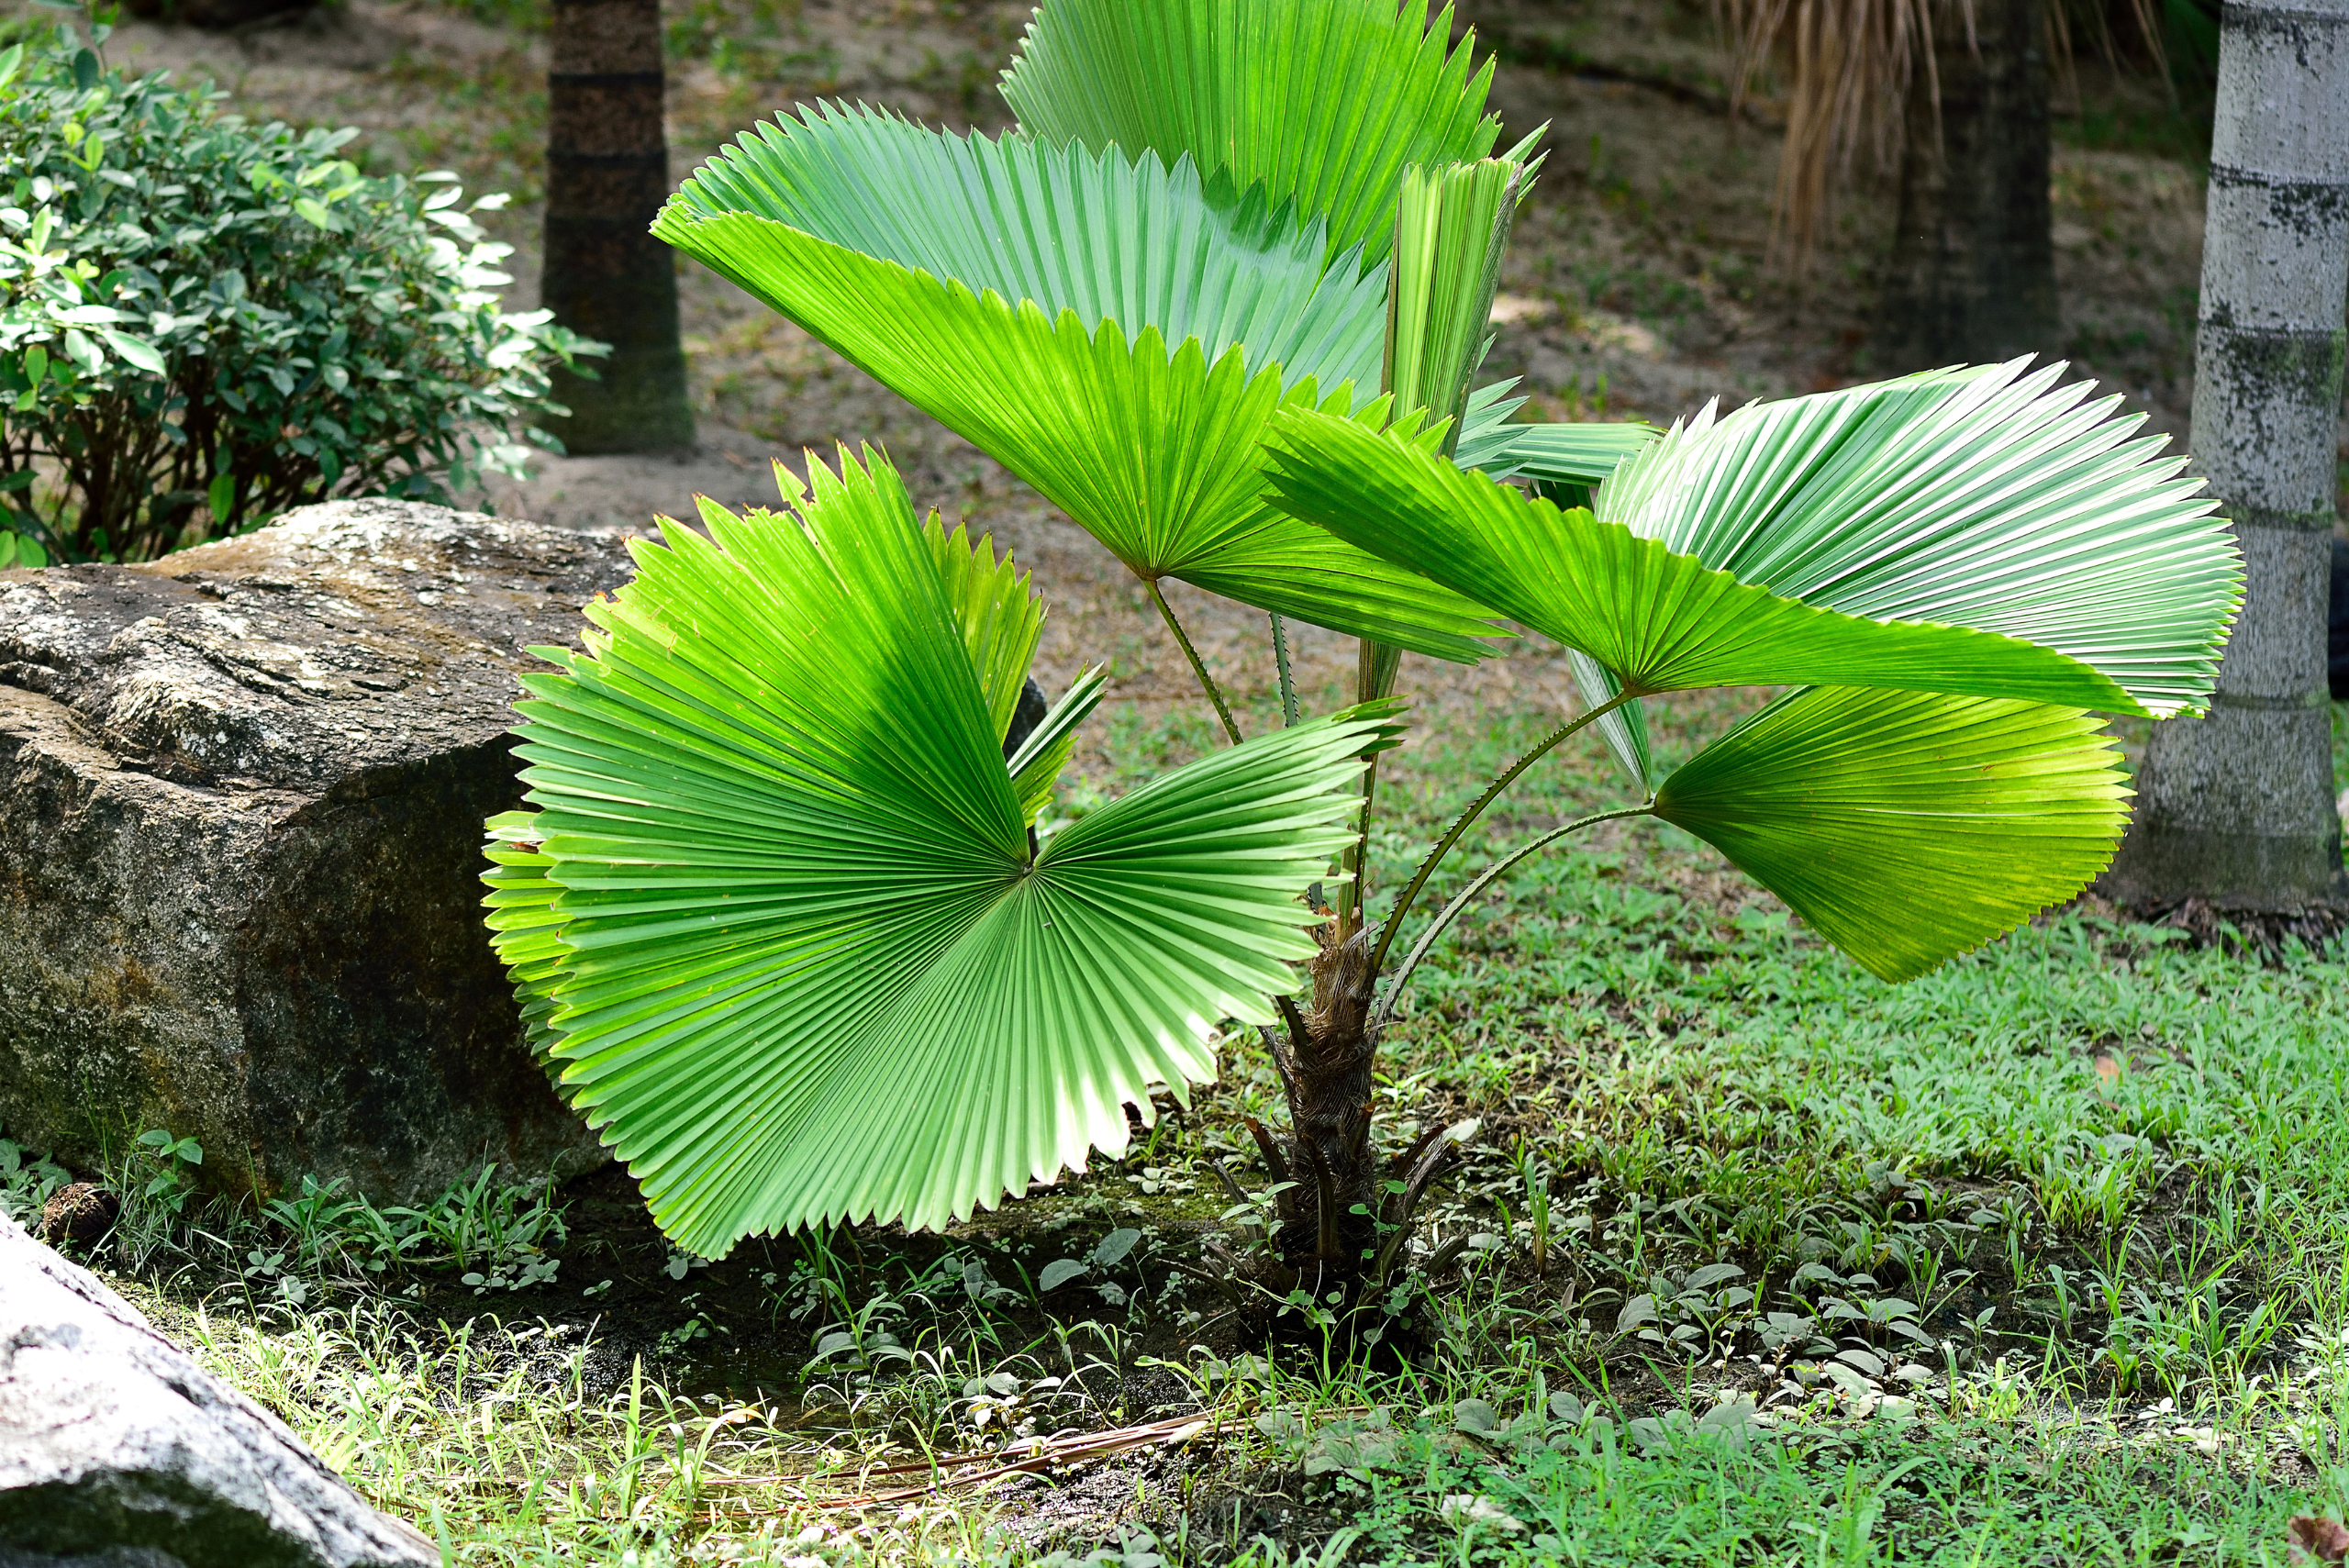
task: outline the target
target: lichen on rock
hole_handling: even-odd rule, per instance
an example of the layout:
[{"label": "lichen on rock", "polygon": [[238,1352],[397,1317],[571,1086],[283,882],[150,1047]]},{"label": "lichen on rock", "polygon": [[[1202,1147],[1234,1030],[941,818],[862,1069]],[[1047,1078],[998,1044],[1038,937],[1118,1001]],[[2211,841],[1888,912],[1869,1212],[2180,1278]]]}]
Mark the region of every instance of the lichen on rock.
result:
[{"label": "lichen on rock", "polygon": [[93,1161],[150,1126],[199,1140],[208,1178],[273,1194],[315,1173],[390,1203],[428,1195],[487,1160],[523,1176],[579,1169],[602,1156],[524,1046],[510,987],[491,953],[478,907],[481,821],[520,802],[507,731],[530,645],[572,641],[584,601],[628,580],[625,540],[406,503],[355,500],[301,509],[269,528],[150,562],[0,573],[0,1128],[70,1161]]}]

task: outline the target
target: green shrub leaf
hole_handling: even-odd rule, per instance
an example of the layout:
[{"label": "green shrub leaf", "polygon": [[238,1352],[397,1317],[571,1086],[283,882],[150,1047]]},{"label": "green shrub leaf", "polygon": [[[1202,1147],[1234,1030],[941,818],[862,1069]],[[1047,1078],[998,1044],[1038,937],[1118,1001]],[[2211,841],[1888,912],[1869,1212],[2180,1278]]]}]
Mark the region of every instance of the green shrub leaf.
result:
[{"label": "green shrub leaf", "polygon": [[[69,559],[147,557],[339,492],[444,498],[510,447],[509,428],[548,408],[551,367],[588,348],[545,319],[501,312],[494,265],[506,252],[475,232],[451,239],[422,209],[428,192],[400,178],[365,179],[340,151],[355,132],[251,124],[228,115],[217,94],[106,66],[61,28],[2,57],[17,70],[0,99],[0,158],[19,187],[17,235],[0,263],[0,313],[23,352],[24,384],[7,389],[9,439],[56,477],[39,493],[37,519]],[[154,501],[200,492],[225,468],[244,478],[208,510]],[[352,343],[369,345],[365,371],[350,364]]]}]

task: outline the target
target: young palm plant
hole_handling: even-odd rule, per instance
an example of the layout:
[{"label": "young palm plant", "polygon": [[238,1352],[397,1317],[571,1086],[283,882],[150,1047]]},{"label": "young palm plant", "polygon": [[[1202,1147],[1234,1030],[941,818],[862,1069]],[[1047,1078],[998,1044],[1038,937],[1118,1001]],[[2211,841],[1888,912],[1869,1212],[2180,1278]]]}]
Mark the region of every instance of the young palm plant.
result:
[{"label": "young palm plant", "polygon": [[[1035,639],[1035,606],[1009,563],[915,514],[884,462],[815,470],[791,517],[706,515],[709,541],[680,528],[595,619],[602,629],[521,706],[530,811],[493,825],[492,924],[539,1043],[679,1242],[715,1256],[744,1234],[841,1219],[940,1224],[1126,1142],[1125,1106],[1210,1076],[1219,1025],[1262,1027],[1292,1113],[1286,1140],[1253,1129],[1282,1195],[1275,1279],[1319,1286],[1391,1271],[1442,1141],[1374,1159],[1375,1053],[1412,970],[1458,910],[1520,858],[1591,822],[1651,814],[1707,839],[1876,975],[1898,981],[1980,944],[2087,884],[2118,842],[2128,790],[2093,712],[2166,714],[2202,704],[2239,589],[2234,549],[2176,462],[2050,370],[1980,367],[1645,428],[1515,424],[1507,385],[1473,386],[1510,219],[1535,171],[1527,144],[1502,154],[1465,42],[1392,0],[1050,0],[1004,83],[1022,128],[990,141],[822,105],[760,128],[687,181],[657,228],[1031,482],[1137,573],[1233,743],[1040,841],[1030,827],[1101,681],[1083,676],[1009,758],[1001,753]],[[1466,662],[1488,653],[1504,617],[1569,649],[1586,706],[1485,789],[1374,923],[1360,879],[1402,651]],[[1519,846],[1397,946],[1432,874],[1508,784],[1586,727],[1602,735],[1633,781],[1630,800]],[[1286,725],[1249,741],[1159,587],[1169,576],[1267,610]],[[1642,700],[1720,684],[1797,688],[1660,780],[1648,751]],[[1360,639],[1355,706],[1305,719],[1287,673],[1284,617]]]}]

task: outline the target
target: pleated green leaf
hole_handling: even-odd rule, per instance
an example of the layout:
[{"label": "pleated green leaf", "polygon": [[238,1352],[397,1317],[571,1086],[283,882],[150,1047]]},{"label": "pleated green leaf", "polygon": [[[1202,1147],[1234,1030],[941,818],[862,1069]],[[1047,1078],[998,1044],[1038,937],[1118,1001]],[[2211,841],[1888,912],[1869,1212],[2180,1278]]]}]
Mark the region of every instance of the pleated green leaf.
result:
[{"label": "pleated green leaf", "polygon": [[654,231],[720,269],[678,233],[698,223],[743,217],[767,220],[857,254],[1016,303],[1033,302],[1050,319],[1073,311],[1087,331],[1113,320],[1131,338],[1151,326],[1170,344],[1197,337],[1210,361],[1243,345],[1252,364],[1282,366],[1286,385],[1313,376],[1325,385],[1374,384],[1379,369],[1386,292],[1384,271],[1327,263],[1320,220],[1268,208],[1261,191],[1241,200],[1210,200],[1196,166],[1142,150],[1042,145],[1014,133],[997,139],[938,132],[885,112],[819,103],[757,126],[698,168],[665,206]]},{"label": "pleated green leaf", "polygon": [[1476,606],[1261,505],[1255,449],[1264,422],[1284,399],[1346,409],[1377,374],[1386,304],[1385,271],[1322,270],[1320,228],[1265,216],[1261,196],[1231,206],[1209,204],[1188,163],[1168,170],[1155,158],[941,135],[885,116],[821,107],[759,128],[699,171],[662,212],[654,231],[747,289],[1028,481],[1146,579],[1170,576],[1280,614],[1459,662],[1479,657],[1493,628]]},{"label": "pleated green leaf", "polygon": [[1450,7],[1431,21],[1417,0],[1048,0],[1033,18],[1001,89],[1025,131],[1045,142],[1153,150],[1171,165],[1187,154],[1199,167],[1326,219],[1331,255],[1360,246],[1373,261],[1386,255],[1392,239],[1397,189],[1406,166],[1472,161],[1492,153],[1500,126],[1484,108],[1493,64],[1471,73],[1473,33],[1452,44]]},{"label": "pleated green leaf", "polygon": [[2072,897],[2108,864],[2126,824],[2128,790],[2117,749],[2079,709],[1925,694],[1817,687],[1787,696],[1757,714],[1671,774],[1658,792],[1653,812],[1704,839],[1776,895],[1823,937],[1885,981],[1907,980],[2002,934],[2042,909]]},{"label": "pleated green leaf", "polygon": [[[1650,732],[1642,702],[1635,697],[1600,717],[1596,727],[1613,757],[1642,795],[1650,789],[1653,772]],[[1579,650],[1568,650],[1571,673],[1586,706],[1596,709],[1615,700],[1622,691],[1622,684],[1609,671]]]},{"label": "pleated green leaf", "polygon": [[923,528],[988,706],[991,727],[999,740],[1008,734],[1040,641],[1043,614],[1041,597],[1031,590],[1029,574],[1019,573],[1008,555],[996,559],[990,536],[972,542],[964,527],[949,533],[934,511]]},{"label": "pleated green leaf", "polygon": [[515,985],[528,1043],[543,1061],[551,1052],[558,1033],[550,1023],[555,1007],[552,993],[566,951],[560,936],[566,918],[552,906],[559,889],[547,874],[553,862],[540,851],[535,813],[518,811],[493,816],[487,822],[485,853],[492,865],[482,878],[492,891],[484,900],[493,949]]},{"label": "pleated green leaf", "polygon": [[709,539],[684,528],[636,548],[639,577],[594,606],[586,655],[542,650],[559,671],[528,678],[518,750],[532,815],[493,830],[491,924],[527,1000],[544,993],[547,1044],[563,1092],[637,1175],[657,1221],[678,1244],[716,1258],[744,1235],[823,1221],[948,1222],[1126,1140],[1125,1105],[1212,1075],[1212,1035],[1222,1018],[1264,1022],[1310,948],[1300,895],[1341,847],[1362,754],[1393,732],[1380,717],[1351,714],[1269,734],[1158,779],[1061,830],[1034,856],[952,580],[890,468],[844,458],[839,476],[811,463],[812,493],[792,516],[712,514]]},{"label": "pleated green leaf", "polygon": [[1020,746],[1006,762],[1025,824],[1032,827],[1073,751],[1079,727],[1107,692],[1108,677],[1100,665],[1082,672],[1061,698],[1050,707]]},{"label": "pleated green leaf", "polygon": [[1279,414],[1268,441],[1270,495],[1282,510],[1466,594],[1598,662],[1631,691],[1651,693],[1724,685],[1804,684],[1882,686],[2134,710],[2132,698],[2110,680],[2079,661],[2013,638],[1945,626],[1872,620],[1786,599],[1579,509],[1566,511],[1459,468],[1429,450],[1431,433],[1401,425],[1381,432],[1364,423],[1293,407]]},{"label": "pleated green leaf", "polygon": [[1397,198],[1395,250],[1390,260],[1388,307],[1381,387],[1400,410],[1424,410],[1453,425],[1464,425],[1471,376],[1493,340],[1489,317],[1508,232],[1530,174],[1523,165],[1504,159],[1470,162],[1405,168]]},{"label": "pleated green leaf", "polygon": [[2220,645],[2241,601],[2241,558],[2216,507],[2160,437],[2136,437],[2143,417],[2115,417],[2119,396],[2090,401],[2091,383],[2060,387],[2061,363],[2025,374],[2028,360],[1927,374],[1749,407],[1717,421],[1707,413],[1617,469],[1596,500],[1598,515],[1775,594],[1876,619],[1932,621],[2004,634],[2065,652],[2104,672],[2156,717],[2205,706],[2213,684]]},{"label": "pleated green leaf", "polygon": [[1606,481],[1621,463],[1655,442],[1664,432],[1640,422],[1494,424],[1479,429],[1472,419],[1458,445],[1454,460],[1461,468],[1480,470],[1495,480],[1520,475],[1554,484],[1597,485]]}]

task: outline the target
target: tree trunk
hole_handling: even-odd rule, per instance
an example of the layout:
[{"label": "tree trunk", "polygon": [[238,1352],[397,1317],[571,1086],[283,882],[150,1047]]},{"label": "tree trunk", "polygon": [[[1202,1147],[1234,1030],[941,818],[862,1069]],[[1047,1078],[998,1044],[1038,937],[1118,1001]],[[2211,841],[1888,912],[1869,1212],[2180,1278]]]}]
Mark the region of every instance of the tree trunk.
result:
[{"label": "tree trunk", "polygon": [[1314,1006],[1302,1016],[1291,1013],[1288,1049],[1279,1056],[1292,1120],[1292,1189],[1277,1244],[1285,1263],[1307,1276],[1308,1288],[1318,1288],[1319,1277],[1348,1278],[1365,1272],[1364,1253],[1376,1245],[1369,1213],[1375,1212],[1370,1141],[1376,1031],[1370,1018],[1375,976],[1368,973],[1368,940],[1374,933],[1360,930],[1346,943],[1330,942],[1310,964]]},{"label": "tree trunk", "polygon": [[1375,1011],[1376,975],[1369,962],[1378,931],[1334,919],[1316,930],[1321,950],[1308,963],[1313,1002],[1306,1011],[1281,998],[1286,1028],[1264,1035],[1284,1086],[1292,1131],[1285,1146],[1252,1118],[1248,1121],[1275,1184],[1286,1184],[1277,1200],[1276,1287],[1324,1296],[1331,1287],[1350,1292],[1380,1284],[1406,1260],[1417,1205],[1453,1152],[1448,1129],[1431,1128],[1382,1167],[1375,1162],[1371,1136],[1375,1093],[1374,1066],[1382,1024]]},{"label": "tree trunk", "polygon": [[679,334],[674,252],[647,231],[671,188],[662,121],[663,73],[658,0],[555,0],[552,21],[542,303],[563,327],[612,345],[611,357],[596,364],[598,381],[557,371],[553,393],[573,413],[546,424],[574,454],[649,450],[689,445],[693,432]]},{"label": "tree trunk", "polygon": [[1972,28],[1963,0],[1940,0],[1934,8],[1933,73],[1916,68],[1908,91],[1896,240],[1883,289],[1877,339],[1886,371],[1898,372],[2054,351],[2059,335],[2049,204],[2049,76],[2043,0],[1971,0]]},{"label": "tree trunk", "polygon": [[2326,638],[2349,269],[2349,0],[2231,0],[2224,11],[2203,259],[2191,450],[2222,502],[2246,561],[2245,603],[2225,652],[2210,715],[2157,725],[2138,780],[2139,810],[2107,884],[2124,903],[2156,911],[2198,897],[2222,910],[2288,915],[2349,907],[2332,776]]}]

